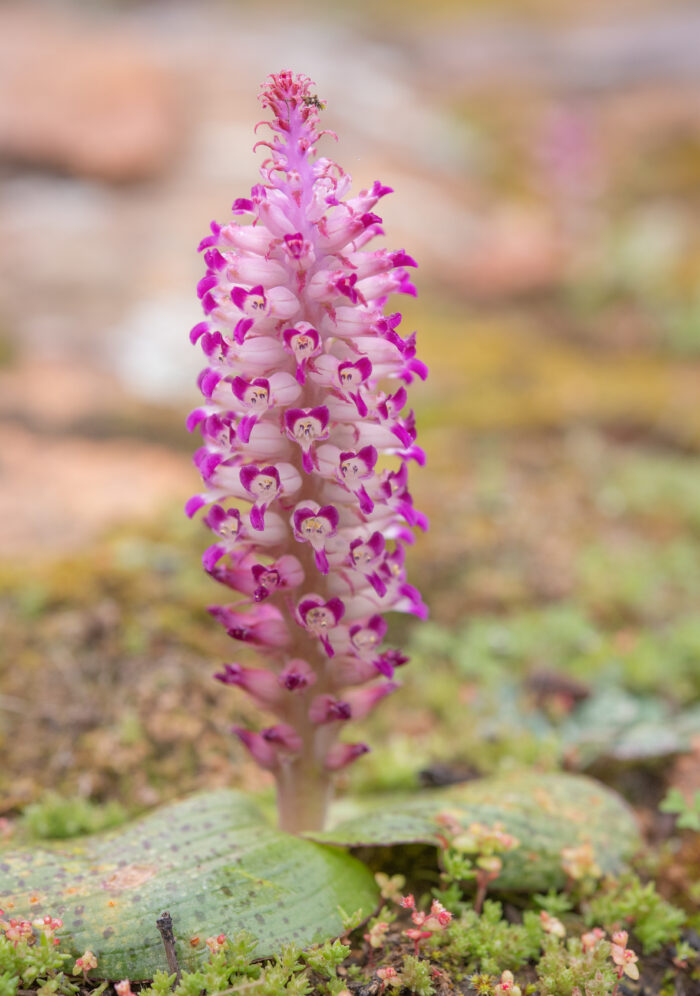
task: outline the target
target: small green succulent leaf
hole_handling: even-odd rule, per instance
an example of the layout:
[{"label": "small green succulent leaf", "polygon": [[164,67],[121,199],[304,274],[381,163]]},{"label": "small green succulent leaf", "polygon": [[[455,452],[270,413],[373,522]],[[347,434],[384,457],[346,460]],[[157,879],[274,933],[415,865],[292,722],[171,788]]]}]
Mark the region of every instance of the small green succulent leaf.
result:
[{"label": "small green succulent leaf", "polygon": [[286,945],[307,946],[343,934],[340,904],[371,914],[378,904],[378,890],[367,867],[343,851],[283,833],[269,826],[256,806],[241,793],[223,790],[195,796],[162,808],[121,829],[65,843],[3,853],[0,859],[0,891],[4,909],[29,919],[48,914],[62,918],[69,948],[77,955],[90,948],[98,958],[98,967],[93,973],[97,978],[143,980],[168,967],[156,920],[166,910],[171,913],[180,968],[195,970],[209,954],[203,940],[223,932],[230,936],[244,930],[257,937],[256,957],[275,955]]}]

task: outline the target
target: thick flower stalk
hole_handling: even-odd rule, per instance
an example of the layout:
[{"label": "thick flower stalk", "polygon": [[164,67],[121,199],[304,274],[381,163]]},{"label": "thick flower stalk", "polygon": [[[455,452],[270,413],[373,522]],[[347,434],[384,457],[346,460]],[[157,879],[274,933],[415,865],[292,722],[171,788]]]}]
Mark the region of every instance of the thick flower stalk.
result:
[{"label": "thick flower stalk", "polygon": [[242,689],[276,721],[260,731],[233,730],[257,761],[276,776],[281,827],[294,832],[323,826],[332,774],[369,750],[365,744],[338,739],[349,720],[366,716],[380,700],[398,688],[393,674],[408,658],[384,645],[387,610],[426,615],[420,595],[404,578],[404,547],[413,540],[412,526],[428,527],[424,516],[414,508],[407,484],[408,462],[424,463],[404,385],[427,375],[426,366],[416,358],[415,333],[404,338],[397,330],[402,316],[383,312],[389,295],[415,292],[408,270],[417,264],[404,252],[364,248],[383,230],[374,206],[391,190],[379,183],[349,198],[350,179],[333,160],[316,155],[321,105],[307,78],[286,71],[270,77],[261,92],[262,105],[272,113],[270,140],[257,143],[270,151],[250,198],[235,200],[232,212],[243,220],[216,224],[200,246],[208,270],[197,287],[206,318],[191,330],[191,341],[201,345],[208,363],[198,379],[205,402],[190,415],[187,427],[200,430],[203,444],[195,456],[205,489],[187,503],[188,515],[207,505],[205,520],[215,537],[202,558],[207,573],[239,596],[208,609],[234,640],[254,648],[266,667],[229,662],[214,676],[222,683]]}]

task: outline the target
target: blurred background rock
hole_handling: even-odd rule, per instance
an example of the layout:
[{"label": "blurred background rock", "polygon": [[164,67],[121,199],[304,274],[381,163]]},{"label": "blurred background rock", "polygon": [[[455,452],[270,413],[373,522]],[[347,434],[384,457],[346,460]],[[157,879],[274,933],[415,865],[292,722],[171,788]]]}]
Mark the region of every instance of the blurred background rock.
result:
[{"label": "blurred background rock", "polygon": [[[432,532],[413,551],[412,577],[426,592],[435,626],[461,627],[498,620],[545,612],[539,650],[513,653],[526,672],[571,665],[571,649],[549,652],[562,607],[607,647],[606,667],[646,640],[679,641],[678,669],[700,668],[700,623],[692,627],[700,593],[700,284],[700,115],[699,8],[681,0],[625,2],[538,0],[359,0],[349,3],[25,0],[0,6],[0,561],[2,568],[0,723],[10,808],[51,780],[98,794],[125,793],[122,772],[143,805],[168,793],[173,779],[230,780],[229,759],[220,756],[232,704],[208,686],[212,657],[231,655],[226,639],[210,632],[202,607],[213,595],[197,565],[205,533],[180,521],[180,509],[197,484],[183,419],[195,402],[199,356],[186,335],[200,314],[194,288],[203,268],[195,249],[211,218],[224,219],[233,200],[255,184],[260,156],[251,152],[259,86],[268,73],[287,68],[310,75],[327,104],[323,123],[341,137],[325,147],[363,188],[379,178],[396,190],[382,205],[388,244],[418,258],[419,299],[403,307],[406,332],[414,328],[432,376],[413,396],[429,469],[414,474],[416,501],[432,518]],[[400,720],[428,757],[437,714],[417,702]],[[172,737],[187,742],[188,758],[161,765]],[[696,702],[697,685],[690,678],[678,700]],[[188,707],[193,695],[204,700],[196,718]],[[102,773],[85,774],[88,756]]]}]

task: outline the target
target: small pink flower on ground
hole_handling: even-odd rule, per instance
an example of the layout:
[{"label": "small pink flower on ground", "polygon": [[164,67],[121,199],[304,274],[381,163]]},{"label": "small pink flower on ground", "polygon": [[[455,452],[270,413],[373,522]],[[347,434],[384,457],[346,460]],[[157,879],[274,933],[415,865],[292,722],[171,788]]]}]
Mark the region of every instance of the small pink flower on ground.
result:
[{"label": "small pink flower on ground", "polygon": [[499,982],[494,988],[494,993],[498,996],[522,996],[521,988],[515,984],[513,973],[509,969],[502,972]]},{"label": "small pink flower on ground", "polygon": [[63,925],[62,919],[47,915],[42,918],[38,918],[33,921],[33,925],[49,939],[52,939],[54,944],[59,944],[58,939],[53,937],[56,930],[60,929]]},{"label": "small pink flower on ground", "polygon": [[364,934],[364,938],[372,948],[377,949],[384,946],[386,935],[389,929],[389,924],[384,921],[379,921],[371,927],[368,933]]},{"label": "small pink flower on ground", "polygon": [[433,932],[444,929],[448,926],[452,919],[452,915],[436,898],[432,903],[429,915],[423,924],[423,929],[429,930]]},{"label": "small pink flower on ground", "polygon": [[126,979],[114,984],[114,986],[117,996],[134,996],[129,979]]},{"label": "small pink flower on ground", "polygon": [[494,879],[498,877],[502,870],[503,864],[501,859],[495,855],[485,855],[477,858],[475,863],[477,867],[487,874],[490,879]]},{"label": "small pink flower on ground", "polygon": [[11,918],[8,922],[0,921],[0,925],[4,929],[6,938],[13,943],[16,948],[21,941],[30,941],[34,937],[32,925],[29,921],[22,919]]},{"label": "small pink flower on ground", "polygon": [[568,876],[576,882],[585,878],[600,878],[602,874],[601,870],[596,861],[594,850],[590,842],[586,842],[576,847],[563,848],[561,852],[563,869]]},{"label": "small pink flower on ground", "polygon": [[605,931],[597,927],[582,935],[581,941],[584,951],[589,951],[595,948],[605,936]]},{"label": "small pink flower on ground", "polygon": [[377,969],[377,975],[382,981],[386,986],[386,984],[397,987],[402,985],[403,983],[401,975],[391,966],[387,966],[382,968]]},{"label": "small pink flower on ground", "polygon": [[400,903],[401,897],[401,889],[405,886],[406,882],[404,875],[395,875],[390,877],[385,873],[381,872],[377,872],[374,877],[376,882],[379,887],[382,898]]},{"label": "small pink flower on ground", "polygon": [[86,977],[88,972],[97,967],[98,961],[96,957],[92,951],[86,950],[82,956],[77,959],[71,973],[75,975],[82,973]]},{"label": "small pink flower on ground", "polygon": [[214,937],[215,936],[208,937],[205,941],[205,943],[209,949],[211,954],[214,955],[221,951],[226,943],[226,935],[222,933]]},{"label": "small pink flower on ground", "polygon": [[420,941],[428,938],[432,936],[430,931],[417,928],[410,928],[403,931],[404,936],[405,936],[414,942],[414,952],[416,957],[418,958]]},{"label": "small pink flower on ground", "polygon": [[622,931],[613,935],[613,940],[610,953],[613,961],[618,968],[618,978],[621,978],[623,974],[634,980],[639,979],[638,956],[633,950],[626,947],[628,936],[626,931]]},{"label": "small pink flower on ground", "polygon": [[415,955],[418,956],[420,941],[431,937],[433,933],[445,929],[452,920],[452,914],[437,900],[433,900],[429,914],[416,909],[413,894],[401,899],[400,906],[412,910],[411,918],[416,927],[404,930],[403,934],[414,942]]},{"label": "small pink flower on ground", "polygon": [[566,929],[560,920],[543,910],[540,913],[540,919],[543,930],[547,933],[557,937],[562,938],[566,936]]},{"label": "small pink flower on ground", "polygon": [[451,837],[455,837],[463,831],[463,827],[460,821],[461,812],[457,810],[448,810],[440,811],[435,817],[435,821],[440,827],[444,828],[445,834]]}]

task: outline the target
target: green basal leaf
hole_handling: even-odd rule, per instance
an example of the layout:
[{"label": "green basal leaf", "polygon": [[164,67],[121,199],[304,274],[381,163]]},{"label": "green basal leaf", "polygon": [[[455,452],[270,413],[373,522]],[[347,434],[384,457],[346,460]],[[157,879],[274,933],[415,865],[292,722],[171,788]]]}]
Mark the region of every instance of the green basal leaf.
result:
[{"label": "green basal leaf", "polygon": [[640,843],[638,827],[630,809],[617,794],[586,777],[563,774],[534,774],[530,772],[480,780],[445,790],[436,790],[412,799],[398,801],[385,797],[324,833],[308,835],[321,842],[346,846],[383,846],[423,842],[440,846],[435,816],[446,809],[457,814],[464,827],[475,821],[489,825],[499,822],[520,841],[520,847],[502,856],[503,869],[492,890],[542,891],[563,886],[566,880],[562,865],[562,850],[591,842],[600,870],[613,874],[619,872]]},{"label": "green basal leaf", "polygon": [[195,949],[189,939],[246,930],[258,938],[257,957],[272,955],[289,943],[304,947],[343,933],[341,906],[371,915],[378,903],[378,892],[369,870],[345,852],[283,833],[268,825],[255,805],[240,793],[224,790],[199,795],[163,808],[122,829],[62,844],[2,853],[0,857],[0,895],[5,913],[30,919],[49,914],[63,918],[63,931],[76,955],[90,948],[98,958],[97,978],[144,980],[167,966],[156,919],[164,910],[171,913],[180,968],[195,969],[208,952],[202,943]]}]

